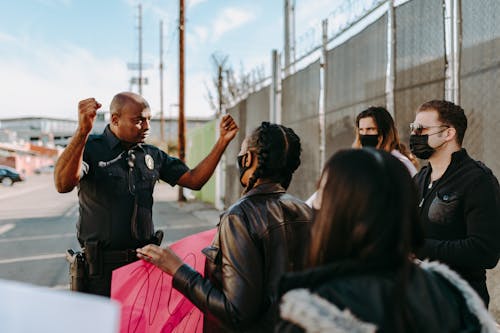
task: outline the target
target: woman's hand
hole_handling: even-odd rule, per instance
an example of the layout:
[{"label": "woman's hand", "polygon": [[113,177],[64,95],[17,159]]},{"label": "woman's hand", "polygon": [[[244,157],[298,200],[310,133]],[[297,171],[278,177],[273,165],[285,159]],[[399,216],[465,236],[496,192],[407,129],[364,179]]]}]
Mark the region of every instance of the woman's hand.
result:
[{"label": "woman's hand", "polygon": [[170,275],[174,275],[178,268],[184,264],[182,260],[168,247],[162,248],[156,245],[150,244],[136,250],[137,254],[137,257],[153,264],[166,273]]}]

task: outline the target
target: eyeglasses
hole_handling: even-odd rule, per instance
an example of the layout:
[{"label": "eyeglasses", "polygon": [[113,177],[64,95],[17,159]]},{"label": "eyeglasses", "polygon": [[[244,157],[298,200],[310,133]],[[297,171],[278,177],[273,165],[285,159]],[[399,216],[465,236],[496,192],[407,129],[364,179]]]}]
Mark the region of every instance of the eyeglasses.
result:
[{"label": "eyeglasses", "polygon": [[[448,128],[451,126],[447,125],[443,125],[429,126],[423,126],[422,124],[416,123],[410,123],[409,128],[410,128],[410,132],[415,134],[418,135],[422,135],[423,130],[434,128],[440,128],[444,127]],[[428,134],[431,135],[436,134],[441,132],[435,132],[437,133]]]}]

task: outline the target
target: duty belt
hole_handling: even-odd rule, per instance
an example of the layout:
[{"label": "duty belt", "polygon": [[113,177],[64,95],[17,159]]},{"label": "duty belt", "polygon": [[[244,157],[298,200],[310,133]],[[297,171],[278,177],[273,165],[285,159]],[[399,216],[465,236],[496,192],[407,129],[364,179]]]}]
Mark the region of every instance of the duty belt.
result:
[{"label": "duty belt", "polygon": [[135,261],[138,260],[135,249],[126,249],[128,250],[112,251],[108,251],[106,250],[102,251],[102,255],[103,263],[130,263]]}]

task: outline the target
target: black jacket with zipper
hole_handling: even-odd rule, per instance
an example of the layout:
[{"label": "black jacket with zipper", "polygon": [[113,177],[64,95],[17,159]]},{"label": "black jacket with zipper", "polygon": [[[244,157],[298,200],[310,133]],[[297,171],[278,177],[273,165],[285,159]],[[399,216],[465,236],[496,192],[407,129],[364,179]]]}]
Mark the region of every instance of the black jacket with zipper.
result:
[{"label": "black jacket with zipper", "polygon": [[445,263],[460,274],[478,293],[488,306],[489,297],[486,285],[486,278],[485,269],[495,268],[499,258],[500,222],[500,193],[498,181],[490,170],[482,163],[471,159],[464,148],[452,154],[451,163],[441,178],[429,186],[432,169],[430,164],[422,168],[415,178],[420,193],[421,199],[419,206],[421,219],[425,229],[426,237],[425,244],[417,254],[419,258],[427,258]]}]

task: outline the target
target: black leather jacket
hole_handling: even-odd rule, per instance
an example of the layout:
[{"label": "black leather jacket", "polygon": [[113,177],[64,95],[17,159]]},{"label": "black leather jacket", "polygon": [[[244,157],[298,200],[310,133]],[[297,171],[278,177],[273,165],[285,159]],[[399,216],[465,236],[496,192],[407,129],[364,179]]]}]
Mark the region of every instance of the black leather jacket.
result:
[{"label": "black leather jacket", "polygon": [[312,213],[310,208],[302,201],[286,193],[282,186],[276,183],[261,184],[251,190],[225,212],[221,217],[217,233],[211,246],[207,247],[203,251],[207,258],[204,277],[187,265],[180,266],[173,279],[173,286],[182,293],[196,306],[204,312],[204,332],[222,332],[227,331],[250,332],[271,332],[273,328],[277,307],[277,288],[279,280],[284,272],[297,270],[302,268],[305,250],[308,244]]},{"label": "black leather jacket", "polygon": [[430,165],[424,167],[415,177],[416,182],[421,195],[420,210],[420,215],[426,234],[425,244],[417,253],[418,257],[422,259],[427,258],[445,263],[460,274],[480,295],[487,305],[489,298],[486,286],[486,278],[485,269],[493,269],[499,260],[500,216],[500,191],[497,179],[483,163],[471,159],[464,148],[452,154],[451,163],[441,178],[429,186],[432,169]]}]

